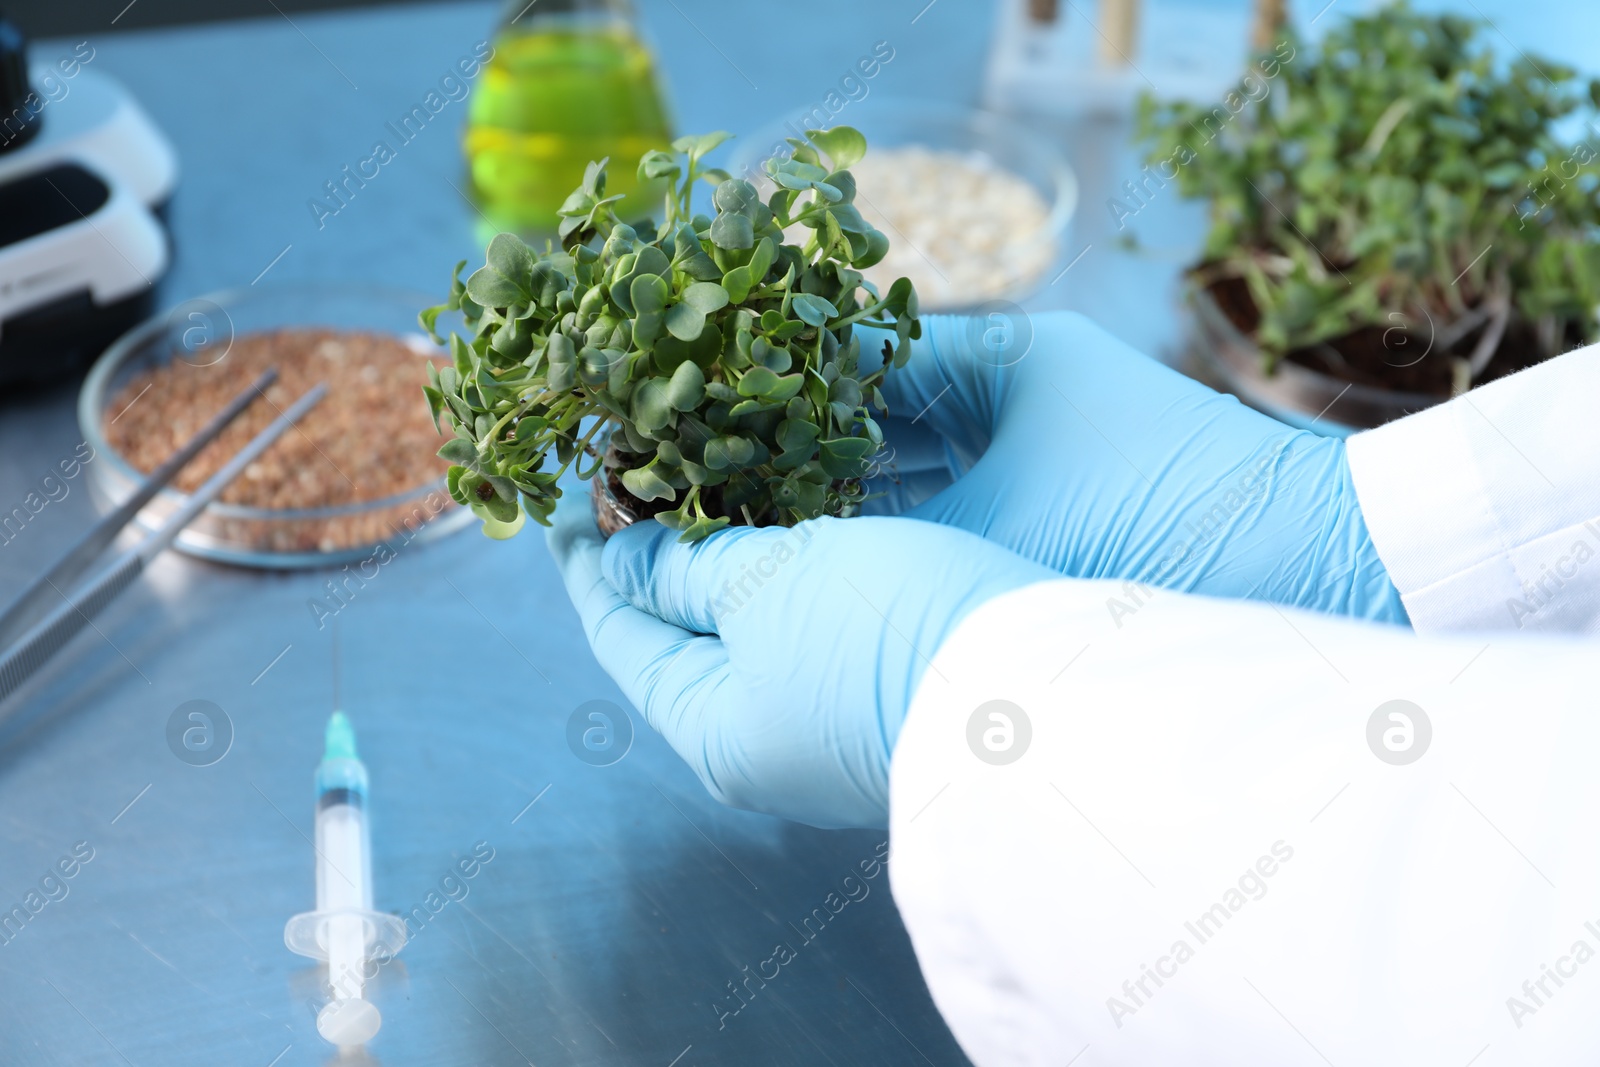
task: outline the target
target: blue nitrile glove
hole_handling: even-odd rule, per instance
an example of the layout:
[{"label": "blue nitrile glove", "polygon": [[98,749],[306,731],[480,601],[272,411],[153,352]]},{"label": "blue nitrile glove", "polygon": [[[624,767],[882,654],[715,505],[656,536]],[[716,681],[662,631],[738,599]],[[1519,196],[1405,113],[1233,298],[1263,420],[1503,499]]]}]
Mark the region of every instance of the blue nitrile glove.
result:
[{"label": "blue nitrile glove", "polygon": [[[895,450],[898,486],[881,477],[873,488],[889,493],[868,511],[903,514],[969,530],[1068,576],[1118,578],[1219,596],[1257,598],[1315,610],[1406,623],[1404,607],[1373,545],[1357,501],[1342,442],[1285,426],[1132,350],[1080,314],[1050,312],[982,318],[927,316],[907,366],[889,373],[883,388],[892,417],[885,421],[886,442]],[[860,329],[864,349],[881,347],[884,332]]]},{"label": "blue nitrile glove", "polygon": [[598,660],[632,702],[696,772],[712,795],[724,803],[825,827],[886,825],[889,759],[912,697],[942,640],[970,611],[998,594],[1059,575],[962,530],[901,518],[816,519],[791,529],[731,527],[695,545],[678,544],[676,533],[648,520],[601,541],[585,498],[572,492],[558,505],[546,538]]}]

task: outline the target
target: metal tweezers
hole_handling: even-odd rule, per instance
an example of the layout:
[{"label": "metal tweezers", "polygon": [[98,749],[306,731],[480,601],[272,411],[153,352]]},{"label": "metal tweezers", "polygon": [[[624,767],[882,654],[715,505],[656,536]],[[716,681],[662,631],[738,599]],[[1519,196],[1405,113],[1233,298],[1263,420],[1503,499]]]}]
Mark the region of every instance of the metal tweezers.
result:
[{"label": "metal tweezers", "polygon": [[172,478],[276,380],[277,372],[270,369],[236,397],[166,461],[149,474],[130,497],[96,524],[70,551],[31,584],[0,616],[0,706],[126,588],[165,547],[251,463],[326,395],[326,385],[318,384],[285,410],[197,489],[161,524],[72,595],[64,591],[97,560],[120,532]]}]

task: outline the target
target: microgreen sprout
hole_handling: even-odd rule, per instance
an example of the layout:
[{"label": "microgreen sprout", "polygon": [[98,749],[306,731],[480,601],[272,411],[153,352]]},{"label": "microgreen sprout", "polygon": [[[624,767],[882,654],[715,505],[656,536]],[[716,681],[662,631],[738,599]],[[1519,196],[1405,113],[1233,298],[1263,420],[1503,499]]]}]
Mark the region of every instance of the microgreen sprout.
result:
[{"label": "microgreen sprout", "polygon": [[[561,491],[557,480],[570,469],[587,479],[612,469],[639,508],[692,542],[731,524],[788,525],[816,516],[855,514],[867,495],[863,483],[883,436],[873,412],[887,411],[879,385],[890,367],[903,364],[919,331],[916,293],[903,277],[881,294],[860,273],[883,258],[889,241],[857,211],[851,167],[867,150],[857,130],[840,126],[791,141],[793,157],[765,165],[777,189],[764,203],[754,185],[702,164],[728,133],[684,137],[641,158],[639,178],[669,182],[662,225],[633,227],[619,219],[606,189],[606,161],[593,162],[559,211],[558,240],[536,253],[514,234],[497,234],[487,248],[486,263],[462,282],[458,263],[448,300],[419,317],[432,336],[440,313],[459,310],[465,326],[448,338],[453,364],[431,371],[425,392],[437,425],[453,434],[438,454],[448,460],[451,496],[477,513],[490,537],[510,537],[529,515],[546,526]],[[700,181],[711,185],[713,215],[692,214],[692,195]],[[889,335],[868,345],[857,326],[883,327]],[[787,232],[805,235],[804,244],[788,243]]]}]

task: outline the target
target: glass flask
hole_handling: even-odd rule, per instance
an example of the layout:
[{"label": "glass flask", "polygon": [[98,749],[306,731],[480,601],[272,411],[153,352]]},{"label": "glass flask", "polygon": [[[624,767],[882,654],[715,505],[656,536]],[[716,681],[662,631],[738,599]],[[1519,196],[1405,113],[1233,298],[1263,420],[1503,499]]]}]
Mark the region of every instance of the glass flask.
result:
[{"label": "glass flask", "polygon": [[642,153],[668,147],[671,134],[654,59],[639,33],[630,0],[510,0],[493,41],[494,52],[472,97],[464,145],[474,197],[493,226],[530,235],[552,234],[557,224],[557,208],[581,182],[586,163],[609,157],[607,194],[627,194],[616,210],[625,220],[659,215],[664,184],[640,188],[635,172]]}]

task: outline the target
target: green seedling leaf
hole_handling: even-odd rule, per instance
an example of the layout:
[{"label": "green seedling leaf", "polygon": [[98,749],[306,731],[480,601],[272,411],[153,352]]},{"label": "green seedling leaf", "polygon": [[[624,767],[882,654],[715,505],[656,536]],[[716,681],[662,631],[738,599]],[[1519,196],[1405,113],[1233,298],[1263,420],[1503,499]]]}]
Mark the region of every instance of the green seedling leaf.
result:
[{"label": "green seedling leaf", "polygon": [[548,339],[546,347],[546,356],[552,370],[569,367],[575,367],[576,359],[576,350],[571,340],[564,333],[552,333]]},{"label": "green seedling leaf", "polygon": [[840,169],[830,174],[827,179],[827,183],[840,190],[843,195],[841,209],[846,209],[854,211],[852,204],[856,194],[856,183],[852,174],[847,170]]},{"label": "green seedling leaf", "polygon": [[819,149],[828,156],[835,170],[846,170],[865,157],[867,150],[867,140],[856,128],[840,125],[827,130],[807,130],[807,138]]},{"label": "green seedling leaf", "polygon": [[[872,231],[872,227],[865,220],[856,207],[848,203],[841,203],[829,209],[829,214],[839,228],[844,232],[854,235],[858,234],[863,235]],[[839,176],[835,176],[830,179],[830,183]]]},{"label": "green seedling leaf", "polygon": [[702,517],[696,520],[680,534],[679,543],[691,543],[701,540],[726,527],[730,524],[731,520],[727,517],[709,518]]},{"label": "green seedling leaf", "polygon": [[722,271],[705,251],[692,227],[685,225],[676,231],[673,266],[700,281],[718,281],[722,276]]},{"label": "green seedling leaf", "polygon": [[621,474],[621,479],[627,490],[642,501],[663,500],[672,500],[676,494],[674,488],[656,473],[653,463],[651,466],[626,470]]},{"label": "green seedling leaf", "polygon": [[863,393],[859,383],[856,379],[849,377],[841,377],[830,383],[829,394],[830,401],[843,404],[847,409],[853,409],[861,406],[863,399]]},{"label": "green seedling leaf", "polygon": [[642,350],[650,350],[662,333],[665,315],[662,311],[640,312],[634,322],[631,335],[633,344]]},{"label": "green seedling leaf", "polygon": [[518,492],[513,481],[509,478],[497,475],[489,475],[487,480],[495,493],[502,501],[515,505],[518,499]]},{"label": "green seedling leaf", "polygon": [[467,292],[475,301],[487,308],[504,308],[528,299],[529,295],[526,290],[491,267],[485,266],[475,271],[468,279]]},{"label": "green seedling leaf", "polygon": [[728,305],[730,301],[730,294],[723,286],[714,282],[697,282],[687,287],[682,295],[682,301],[705,315],[709,315]]},{"label": "green seedling leaf", "polygon": [[705,465],[714,470],[722,470],[739,467],[748,462],[754,455],[754,449],[750,442],[741,437],[729,435],[714,438],[706,444],[704,453]]},{"label": "green seedling leaf", "polygon": [[672,418],[673,412],[666,381],[659,379],[649,379],[639,383],[632,394],[630,412],[634,424],[643,432],[650,433],[664,428]]},{"label": "green seedling leaf", "polygon": [[740,215],[753,221],[757,218],[759,209],[763,206],[758,192],[752,184],[742,179],[731,179],[718,185],[713,195],[713,203],[719,212]]},{"label": "green seedling leaf", "polygon": [[823,181],[829,172],[817,163],[815,153],[805,149],[799,150],[788,160],[776,164],[775,168],[770,166],[777,161],[769,161],[769,174],[776,178],[783,178],[795,184],[781,183],[790,188],[809,188],[812,184]]},{"label": "green seedling leaf", "polygon": [[824,513],[826,502],[826,491],[824,486],[791,478],[772,491],[774,502],[780,506],[792,509],[804,519],[816,517]]},{"label": "green seedling leaf", "polygon": [[874,449],[874,443],[868,438],[840,438],[821,442],[819,459],[824,470],[833,478],[844,479],[859,477],[865,470],[864,460]]},{"label": "green seedling leaf", "polygon": [[440,425],[440,416],[444,406],[444,399],[440,390],[432,386],[423,386],[423,391],[428,403],[433,423],[437,432],[442,432]]},{"label": "green seedling leaf", "polygon": [[819,296],[803,293],[795,296],[791,305],[793,312],[806,324],[814,327],[823,325],[830,319],[840,317],[837,309],[828,301]]},{"label": "green seedling leaf", "polygon": [[917,318],[916,294],[909,280],[901,277],[893,283],[884,299],[887,310],[897,318]]},{"label": "green seedling leaf", "polygon": [[793,361],[790,351],[785,347],[773,344],[759,337],[752,340],[750,357],[753,363],[763,367],[777,374],[783,374],[791,368]]},{"label": "green seedling leaf", "polygon": [[[472,347],[455,334],[450,334],[450,358],[451,366],[447,366],[440,377],[440,384],[446,395],[461,393],[461,379],[472,378]],[[450,378],[442,378],[445,373],[450,374]]]},{"label": "green seedling leaf", "polygon": [[579,376],[584,384],[593,387],[598,387],[608,382],[611,374],[613,357],[610,350],[601,349],[591,346],[586,346],[578,352]]},{"label": "green seedling leaf", "polygon": [[629,290],[632,303],[636,313],[659,312],[666,308],[670,295],[670,289],[666,280],[658,275],[644,274],[634,278]]},{"label": "green seedling leaf", "polygon": [[734,214],[722,214],[715,219],[710,228],[709,238],[717,247],[727,250],[739,250],[751,248],[754,243],[754,230],[750,219],[742,215]]},{"label": "green seedling leaf", "polygon": [[782,406],[782,402],[775,402],[757,398],[753,398],[740,401],[732,406],[729,412],[730,417],[736,418],[746,415],[766,411],[776,410]]},{"label": "green seedling leaf", "polygon": [[566,276],[548,262],[541,262],[533,267],[529,285],[529,291],[539,306],[545,308],[555,307],[563,311],[572,310],[575,305],[570,294],[570,286]]},{"label": "green seedling leaf", "polygon": [[527,246],[517,235],[509,233],[499,233],[491,240],[486,253],[486,265],[514,285],[526,292],[533,292],[532,279],[534,267],[534,258]]},{"label": "green seedling leaf", "polygon": [[748,265],[749,274],[752,284],[758,286],[763,282],[773,263],[776,255],[776,245],[771,237],[763,237],[757,244]]},{"label": "green seedling leaf", "polygon": [[705,376],[697,364],[686,360],[676,368],[666,386],[666,398],[669,405],[677,411],[690,411],[696,408],[705,395]]},{"label": "green seedling leaf", "polygon": [[679,466],[683,473],[685,479],[690,485],[699,486],[714,484],[723,477],[701,464],[685,458]]},{"label": "green seedling leaf", "polygon": [[445,311],[450,309],[448,304],[427,307],[418,314],[418,323],[431,339],[436,343],[443,342],[436,330],[438,316]]},{"label": "green seedling leaf", "polygon": [[745,373],[738,383],[737,390],[740,395],[746,397],[765,396],[778,387],[780,381],[778,375],[764,367],[756,366]]},{"label": "green seedling leaf", "polygon": [[[495,540],[507,540],[516,535],[523,527],[527,516],[519,509],[510,521],[502,521],[491,517],[481,516],[482,522],[482,530],[485,536]],[[544,521],[543,525],[549,525],[548,521]]]},{"label": "green seedling leaf", "polygon": [[797,394],[805,383],[805,375],[800,373],[779,376],[775,385],[761,394],[763,398],[769,401],[780,402],[786,401]]},{"label": "green seedling leaf", "polygon": [[685,503],[683,507],[673,511],[659,512],[654,517],[657,522],[664,526],[675,531],[685,530],[693,524],[694,520],[689,504]]},{"label": "green seedling leaf", "polygon": [[641,159],[637,172],[641,184],[660,179],[677,179],[682,171],[675,154],[659,151],[652,151],[645,154]]},{"label": "green seedling leaf", "polygon": [[793,418],[788,418],[779,423],[775,436],[780,449],[785,452],[808,450],[820,433],[820,428],[813,423]]},{"label": "green seedling leaf", "polygon": [[469,472],[465,466],[455,465],[449,468],[447,472],[447,490],[449,494],[456,503],[466,507],[468,501],[465,491],[461,490],[459,483],[462,476]]},{"label": "green seedling leaf", "polygon": [[481,519],[506,524],[515,523],[519,514],[519,508],[514,495],[508,500],[500,494],[489,478],[470,470],[463,473],[458,480],[458,489],[465,499],[467,506]]},{"label": "green seedling leaf", "polygon": [[666,276],[670,274],[671,268],[671,262],[664,251],[654,245],[645,245],[639,249],[635,256],[633,266],[633,274],[650,274]]},{"label": "green seedling leaf", "polygon": [[472,442],[459,437],[453,437],[436,452],[439,457],[455,464],[468,465],[475,465],[478,461],[477,449]]},{"label": "green seedling leaf", "polygon": [[890,246],[887,236],[874,229],[868,231],[864,236],[863,249],[858,251],[852,238],[852,257],[851,262],[854,267],[865,269],[878,264],[888,252]]},{"label": "green seedling leaf", "polygon": [[686,342],[697,340],[705,327],[706,315],[687,303],[673,305],[666,313],[665,322],[666,329],[674,337]]},{"label": "green seedling leaf", "polygon": [[733,134],[726,131],[715,131],[710,133],[680,137],[673,141],[672,146],[676,152],[702,157],[720,145],[733,138]]},{"label": "green seedling leaf", "polygon": [[747,297],[752,285],[753,275],[749,266],[739,266],[731,269],[722,277],[723,291],[732,303],[742,303]]}]

